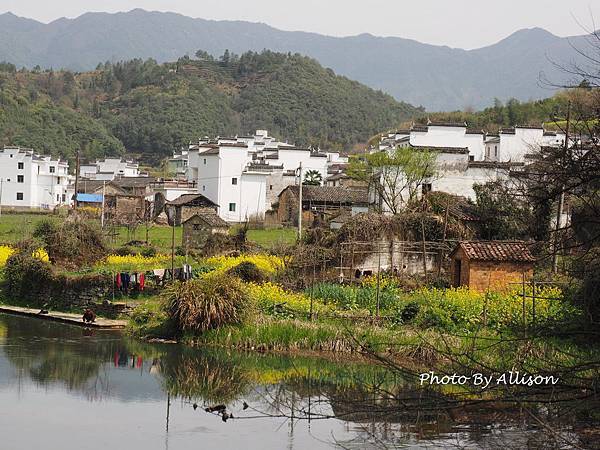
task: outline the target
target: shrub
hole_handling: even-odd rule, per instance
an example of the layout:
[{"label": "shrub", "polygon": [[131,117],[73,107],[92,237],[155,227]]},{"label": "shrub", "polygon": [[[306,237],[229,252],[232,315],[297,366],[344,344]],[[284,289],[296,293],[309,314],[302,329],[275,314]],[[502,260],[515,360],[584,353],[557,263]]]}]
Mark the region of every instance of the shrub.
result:
[{"label": "shrub", "polygon": [[16,299],[27,299],[40,297],[44,290],[48,289],[52,278],[51,268],[48,262],[40,259],[32,254],[36,251],[29,248],[13,253],[8,259],[4,269],[4,273],[7,285],[7,291],[8,295]]},{"label": "shrub", "polygon": [[235,249],[235,244],[234,239],[232,236],[220,233],[215,233],[209,235],[206,240],[204,245],[201,250],[202,255],[207,256],[212,256]]},{"label": "shrub", "polygon": [[228,325],[234,325],[242,323],[251,308],[247,291],[240,280],[226,275],[217,274],[182,283],[178,282],[167,289],[165,293],[166,305],[168,313],[180,332],[198,333]]},{"label": "shrub", "polygon": [[135,332],[139,335],[167,338],[172,337],[176,335],[176,330],[172,320],[171,321],[161,302],[143,302],[134,308],[130,315],[130,324]]},{"label": "shrub", "polygon": [[76,267],[97,261],[103,257],[106,251],[101,230],[97,227],[78,219],[70,219],[59,225],[53,225],[48,221],[43,221],[36,229],[34,233],[42,240],[52,263],[61,264],[65,266]]},{"label": "shrub", "polygon": [[123,246],[116,248],[114,251],[114,255],[120,256],[124,256],[135,255],[137,254],[136,250],[133,247],[129,246]]},{"label": "shrub", "polygon": [[43,219],[37,222],[32,234],[34,238],[38,239],[45,243],[52,239],[59,228],[57,224],[54,220],[47,219]]},{"label": "shrub", "polygon": [[140,252],[141,255],[145,257],[153,257],[157,255],[157,249],[151,246],[146,246],[148,247],[144,247]]},{"label": "shrub", "polygon": [[232,268],[227,271],[228,274],[235,276],[245,282],[249,282],[260,283],[264,282],[266,277],[254,263],[250,261],[244,261]]},{"label": "shrub", "polygon": [[420,304],[415,301],[411,301],[405,304],[404,304],[399,313],[399,317],[402,323],[409,323],[413,321],[419,313],[420,309]]}]

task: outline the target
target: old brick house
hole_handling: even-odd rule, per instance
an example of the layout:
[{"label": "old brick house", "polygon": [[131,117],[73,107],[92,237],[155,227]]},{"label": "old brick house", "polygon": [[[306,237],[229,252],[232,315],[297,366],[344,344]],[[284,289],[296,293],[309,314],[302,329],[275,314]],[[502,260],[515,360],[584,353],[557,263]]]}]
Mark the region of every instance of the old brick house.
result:
[{"label": "old brick house", "polygon": [[195,214],[203,212],[207,210],[217,213],[218,205],[201,194],[183,194],[174,200],[167,202],[164,208],[168,218],[169,224],[175,223],[175,227],[180,225]]},{"label": "old brick house", "polygon": [[522,241],[461,241],[451,253],[451,275],[452,285],[456,287],[465,286],[475,290],[483,291],[489,289],[506,289],[510,283],[521,282],[524,275],[527,280],[533,275],[533,267],[535,260],[526,243]]},{"label": "old brick house", "polygon": [[229,227],[227,223],[222,219],[218,215],[214,210],[205,209],[204,211],[198,212],[185,220],[183,223],[182,245],[187,249],[192,248],[202,248],[210,235],[219,233],[227,235]]},{"label": "old brick house", "polygon": [[[310,225],[315,218],[328,219],[337,216],[342,212],[353,214],[368,211],[369,207],[368,192],[364,189],[351,189],[342,187],[316,186],[304,185],[302,195],[303,222]],[[298,213],[299,186],[295,185],[286,187],[279,195],[277,206],[277,220],[282,223],[297,225]]]}]

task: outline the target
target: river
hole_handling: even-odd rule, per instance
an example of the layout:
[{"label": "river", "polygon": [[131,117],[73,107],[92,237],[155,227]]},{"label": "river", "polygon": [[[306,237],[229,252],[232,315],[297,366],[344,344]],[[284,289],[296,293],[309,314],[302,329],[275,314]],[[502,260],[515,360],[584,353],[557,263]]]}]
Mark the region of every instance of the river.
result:
[{"label": "river", "polygon": [[[219,350],[197,349],[170,344],[147,344],[115,332],[96,331],[39,320],[0,314],[0,448],[8,450],[34,449],[81,450],[85,449],[178,450],[205,448],[257,450],[275,449],[386,448],[453,448],[457,446],[475,448],[537,447],[546,448],[548,433],[542,428],[517,420],[504,420],[498,411],[463,411],[459,414],[441,414],[430,407],[436,403],[435,396],[422,408],[394,403],[394,392],[411,391],[411,384],[374,364],[258,354],[244,354]],[[227,414],[234,417],[224,421],[224,415],[205,409],[225,404]],[[573,436],[567,428],[561,435],[567,440]]]}]

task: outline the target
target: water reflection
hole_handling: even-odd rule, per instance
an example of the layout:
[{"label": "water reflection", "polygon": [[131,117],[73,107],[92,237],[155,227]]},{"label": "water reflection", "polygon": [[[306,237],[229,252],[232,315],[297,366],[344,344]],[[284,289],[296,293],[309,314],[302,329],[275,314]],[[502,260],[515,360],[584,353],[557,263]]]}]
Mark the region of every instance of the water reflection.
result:
[{"label": "water reflection", "polygon": [[[529,420],[514,405],[489,403],[481,405],[450,407],[453,398],[416,389],[413,383],[375,365],[255,354],[248,355],[214,349],[202,350],[173,345],[148,344],[110,332],[90,331],[43,321],[0,315],[0,435],[11,445],[5,448],[30,448],[49,441],[65,449],[78,449],[77,434],[87,433],[87,448],[104,448],[111,443],[119,448],[196,448],[207,438],[216,444],[249,448],[330,448],[338,444],[345,448],[374,448],[403,446],[470,447],[544,447],[568,440],[577,442],[582,437],[572,435],[570,426],[551,433]],[[203,409],[222,403],[237,420],[226,423]],[[557,407],[537,412],[549,417],[565,413]],[[45,433],[44,439],[23,431],[36,426]],[[169,419],[169,434],[164,430]]]}]

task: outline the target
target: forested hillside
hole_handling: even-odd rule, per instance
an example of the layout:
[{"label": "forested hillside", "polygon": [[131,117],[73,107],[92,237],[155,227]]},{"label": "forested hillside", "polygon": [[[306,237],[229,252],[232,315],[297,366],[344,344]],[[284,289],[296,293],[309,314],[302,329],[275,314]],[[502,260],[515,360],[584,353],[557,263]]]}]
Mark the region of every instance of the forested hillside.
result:
[{"label": "forested hillside", "polygon": [[10,64],[0,64],[0,138],[2,144],[28,146],[70,159],[79,148],[87,158],[128,153],[141,154],[147,161],[154,162],[202,136],[242,134],[258,129],[267,129],[276,137],[304,145],[312,145],[330,149],[350,148],[380,130],[423,113],[421,109],[396,101],[392,97],[335,74],[308,57],[265,51],[261,53],[249,52],[240,56],[227,53],[217,60],[201,50],[197,59],[183,58],[174,63],[158,64],[152,60],[100,64],[95,71],[80,73],[66,71],[18,70]]},{"label": "forested hillside", "polygon": [[[568,102],[575,95],[579,97],[586,96],[587,89],[574,90],[559,92],[549,99],[527,102],[521,102],[513,98],[505,103],[496,99],[493,105],[481,111],[463,111],[430,113],[421,115],[413,122],[424,124],[429,120],[436,122],[466,122],[470,128],[482,129],[495,133],[502,127],[511,127],[517,125],[539,125],[544,124],[546,128],[551,129],[560,128],[564,121]],[[400,126],[405,126],[412,122],[405,122]],[[579,104],[586,104],[580,100]]]}]

